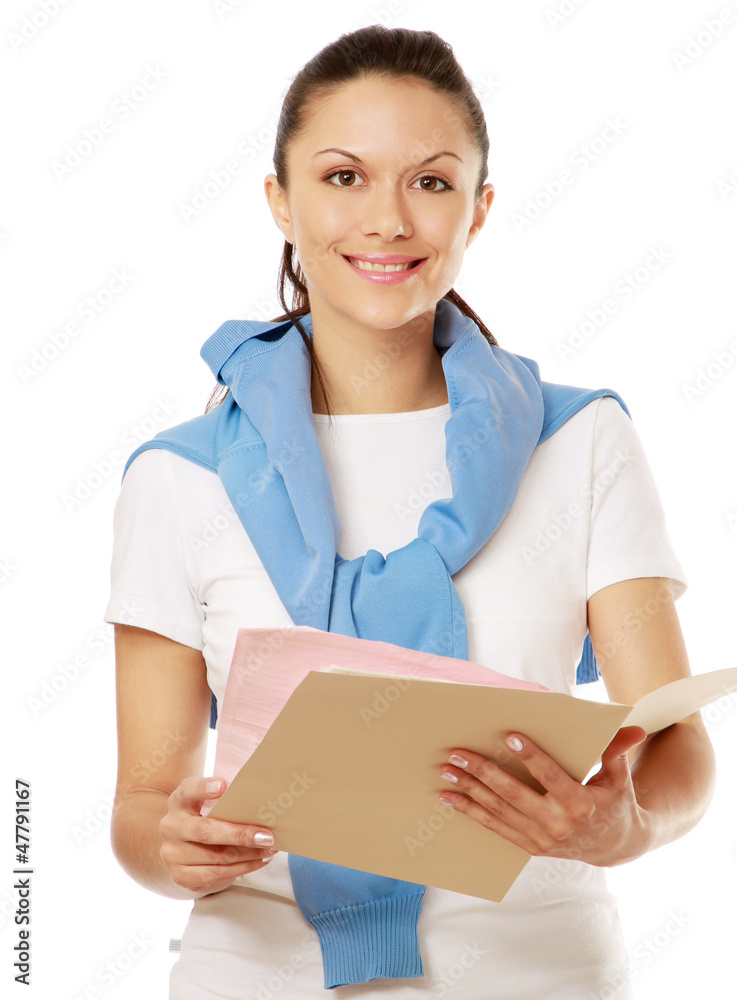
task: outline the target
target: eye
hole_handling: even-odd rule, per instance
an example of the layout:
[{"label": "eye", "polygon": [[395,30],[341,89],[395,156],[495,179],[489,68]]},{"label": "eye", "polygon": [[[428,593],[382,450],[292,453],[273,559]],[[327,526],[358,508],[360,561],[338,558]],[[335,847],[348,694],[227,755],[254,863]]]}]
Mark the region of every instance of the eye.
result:
[{"label": "eye", "polygon": [[421,189],[432,192],[436,191],[453,190],[452,186],[446,181],[433,175],[426,175],[418,179],[418,181],[436,181],[446,186],[443,188],[432,188],[424,187]]},{"label": "eye", "polygon": [[[430,181],[434,181],[445,186],[441,188],[436,186],[431,188],[424,186],[420,189],[433,193],[453,189],[450,183],[434,175],[426,175],[418,179],[419,182]],[[340,178],[341,180],[347,177],[355,177],[359,176],[357,172],[353,170],[348,169],[335,171],[324,178],[325,182],[333,183],[333,178]],[[341,187],[351,187],[358,186],[354,183],[350,184],[345,184],[338,182],[332,186]]]},{"label": "eye", "polygon": [[[358,176],[356,171],[350,170],[338,170],[324,178],[327,182],[332,182],[332,178],[337,177],[345,178],[348,175]],[[354,184],[345,184],[337,183],[332,186],[339,186],[346,187],[357,186]]]}]

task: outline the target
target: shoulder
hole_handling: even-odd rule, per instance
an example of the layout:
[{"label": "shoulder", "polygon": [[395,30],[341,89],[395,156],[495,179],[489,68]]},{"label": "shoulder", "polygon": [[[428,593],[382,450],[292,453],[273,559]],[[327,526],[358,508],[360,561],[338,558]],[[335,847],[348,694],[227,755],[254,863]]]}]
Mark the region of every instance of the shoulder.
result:
[{"label": "shoulder", "polygon": [[610,395],[604,395],[588,404],[591,407],[595,407],[592,411],[595,415],[595,419],[597,423],[603,423],[607,425],[632,426],[633,422],[632,418],[625,410],[620,403],[618,399]]},{"label": "shoulder", "polygon": [[603,438],[612,439],[636,436],[631,418],[622,406],[617,398],[609,395],[603,395],[593,399],[581,406],[564,420],[557,429],[541,442],[540,447],[552,452],[575,452],[581,459],[590,458],[592,451],[601,445]]},{"label": "shoulder", "polygon": [[592,447],[599,445],[605,440],[613,440],[619,438],[630,440],[638,438],[637,431],[630,413],[624,408],[617,397],[610,395],[603,395],[593,399],[581,407],[551,436],[551,441],[561,434],[561,441],[567,436],[575,437],[579,439],[587,439]]},{"label": "shoulder", "polygon": [[627,469],[629,477],[651,477],[648,461],[635,422],[616,397],[609,395],[603,395],[589,402],[576,413],[549,439],[555,451],[564,452],[571,456],[574,451],[578,458],[576,463],[587,470],[593,480],[604,469],[615,469],[618,476]]},{"label": "shoulder", "polygon": [[213,472],[217,469],[218,452],[227,448],[239,431],[240,423],[238,418],[232,420],[233,408],[220,403],[207,412],[196,416],[160,431],[151,439],[140,444],[128,457],[123,470],[123,476],[127,477],[128,471],[141,455],[153,450],[164,450],[183,457],[193,463]]},{"label": "shoulder", "polygon": [[631,496],[623,497],[625,492],[641,489],[650,494],[654,487],[648,461],[633,420],[615,396],[604,395],[593,399],[578,409],[560,427],[538,446],[531,462],[532,473],[557,502],[562,503],[561,497],[573,493],[590,504],[602,499],[601,484],[619,483],[617,490],[609,491],[609,505],[615,504],[615,494],[628,504],[633,500]]},{"label": "shoulder", "polygon": [[150,503],[166,503],[181,497],[190,500],[211,490],[219,480],[216,473],[166,447],[149,447],[135,453],[129,463],[121,484],[121,494],[127,497],[147,497]]}]

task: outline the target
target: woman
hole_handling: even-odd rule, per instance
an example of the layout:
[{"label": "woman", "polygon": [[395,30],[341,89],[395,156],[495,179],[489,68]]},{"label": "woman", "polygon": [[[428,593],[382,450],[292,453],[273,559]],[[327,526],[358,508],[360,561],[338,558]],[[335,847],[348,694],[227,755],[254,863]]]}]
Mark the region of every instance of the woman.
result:
[{"label": "woman", "polygon": [[[471,327],[487,339],[489,365],[498,358],[523,383],[535,366],[501,350],[482,322],[452,288],[465,254],[486,221],[495,190],[484,182],[489,143],[481,107],[449,48],[436,34],[373,26],[343,36],[316,55],[297,75],[286,96],[265,191],[274,220],[286,238],[279,286],[284,315],[259,327],[258,349],[277,344],[286,320],[309,361],[307,388],[320,453],[308,502],[318,502],[325,470],[339,518],[341,557],[356,562],[371,549],[387,554],[409,545],[421,529],[422,504],[456,496],[449,472],[465,472],[446,452],[445,426],[463,410],[450,395],[441,350]],[[238,626],[289,626],[286,601],[259,557],[235,495],[225,490],[225,479],[168,447],[154,445],[132,455],[116,509],[112,593],[105,620],[116,623],[119,766],[112,839],[117,859],[135,880],[158,893],[195,902],[171,978],[171,998],[323,996],[325,941],[310,927],[294,860],[270,851],[273,834],[266,826],[227,823],[200,816],[202,802],[225,791],[219,776],[202,777],[211,695],[222,698]],[[523,733],[510,733],[509,747],[548,791],[541,795],[461,745],[438,770],[439,795],[448,805],[534,855],[501,904],[428,887],[415,918],[422,963],[410,973],[338,979],[336,996],[416,998],[446,994],[500,999],[629,997],[626,950],[603,868],[627,862],[684,834],[698,822],[713,793],[713,752],[698,713],[650,738],[635,726],[620,730],[603,756],[601,770],[584,785],[574,781]],[[601,390],[543,439],[536,428],[505,509],[487,542],[452,576],[469,624],[467,658],[571,694],[587,628],[609,696],[625,704],[690,671],[674,604],[686,584],[667,535],[657,492],[631,420],[613,392]],[[246,386],[220,377],[222,357],[212,368],[231,391],[197,421],[217,419],[219,407],[265,409],[278,424],[280,405],[266,376]],[[228,323],[205,346],[233,360],[244,324]],[[500,404],[486,434],[502,434],[517,416]],[[276,512],[266,534],[278,545],[285,526]],[[291,313],[284,299],[285,275],[298,290]],[[278,471],[287,479],[300,464],[283,454]],[[482,432],[475,459],[488,460]],[[475,507],[493,506],[497,498],[484,495]]]}]

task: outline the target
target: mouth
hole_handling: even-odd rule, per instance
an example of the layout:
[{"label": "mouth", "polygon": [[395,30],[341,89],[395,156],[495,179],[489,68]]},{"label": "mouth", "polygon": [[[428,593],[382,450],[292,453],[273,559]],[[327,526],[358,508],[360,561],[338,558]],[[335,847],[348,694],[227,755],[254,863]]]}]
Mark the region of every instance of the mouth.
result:
[{"label": "mouth", "polygon": [[410,261],[398,263],[381,263],[363,260],[358,258],[343,255],[345,260],[352,265],[362,271],[377,273],[390,273],[403,272],[414,269],[420,265],[426,258],[420,258]]},{"label": "mouth", "polygon": [[359,277],[364,281],[377,285],[394,285],[413,281],[415,276],[420,273],[428,258],[387,263],[379,263],[372,261],[366,261],[342,255],[347,264],[355,275]]}]

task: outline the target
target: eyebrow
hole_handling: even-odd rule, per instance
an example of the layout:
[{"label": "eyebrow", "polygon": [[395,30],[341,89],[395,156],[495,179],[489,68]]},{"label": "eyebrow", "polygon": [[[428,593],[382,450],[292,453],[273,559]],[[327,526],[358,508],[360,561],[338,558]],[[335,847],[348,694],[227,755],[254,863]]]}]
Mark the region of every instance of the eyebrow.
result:
[{"label": "eyebrow", "polygon": [[[359,164],[363,165],[363,161],[358,157],[345,150],[337,148],[328,148],[317,152],[313,154],[313,158],[324,153],[336,153],[347,157]],[[421,167],[426,165],[443,156],[453,156],[462,163],[464,162],[458,155],[450,151],[442,151],[427,158],[415,166]]]}]

